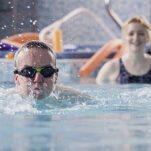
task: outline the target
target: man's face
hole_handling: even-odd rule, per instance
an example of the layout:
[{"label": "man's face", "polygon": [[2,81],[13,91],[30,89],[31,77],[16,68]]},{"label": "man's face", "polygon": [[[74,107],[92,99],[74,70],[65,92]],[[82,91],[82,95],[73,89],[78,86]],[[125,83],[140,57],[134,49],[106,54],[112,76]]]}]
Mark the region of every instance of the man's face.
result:
[{"label": "man's face", "polygon": [[[49,95],[52,91],[56,82],[57,76],[55,73],[50,77],[45,78],[41,73],[37,72],[34,77],[35,78],[28,78],[21,75],[16,74],[15,77],[16,85],[23,96],[27,96],[31,95],[35,98],[37,99],[41,99]],[[44,50],[40,48],[36,49],[37,48],[31,48],[33,49],[29,49],[22,51],[18,54],[17,63],[17,69],[20,71],[27,66],[34,67],[42,67],[51,65],[55,67],[55,61],[52,55],[46,50]]]}]

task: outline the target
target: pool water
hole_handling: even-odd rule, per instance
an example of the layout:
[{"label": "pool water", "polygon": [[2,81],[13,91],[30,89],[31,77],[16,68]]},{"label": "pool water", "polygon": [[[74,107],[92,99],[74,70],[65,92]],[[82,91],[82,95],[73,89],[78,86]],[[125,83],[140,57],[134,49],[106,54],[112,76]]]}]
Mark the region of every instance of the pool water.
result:
[{"label": "pool water", "polygon": [[[65,100],[54,101],[53,97],[48,98],[40,102],[35,102],[34,100],[24,99],[24,100],[17,95],[6,96],[5,94],[0,93],[0,143],[1,141],[0,150],[19,150],[33,151],[37,150],[48,151],[98,151],[102,150],[105,151],[151,151],[151,95],[150,91],[151,89],[150,85],[139,85],[135,84],[127,85],[107,85],[97,86],[93,84],[78,84],[73,86],[83,92],[92,96],[93,100],[79,100],[78,96],[74,98]],[[9,87],[4,84],[0,87]]]}]

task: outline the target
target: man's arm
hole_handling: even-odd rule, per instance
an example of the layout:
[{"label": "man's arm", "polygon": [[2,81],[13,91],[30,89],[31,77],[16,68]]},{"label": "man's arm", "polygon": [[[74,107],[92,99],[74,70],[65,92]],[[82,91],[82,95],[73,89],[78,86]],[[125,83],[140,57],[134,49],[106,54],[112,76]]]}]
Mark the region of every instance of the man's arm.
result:
[{"label": "man's arm", "polygon": [[93,99],[92,96],[91,96],[84,92],[80,92],[82,91],[76,89],[72,87],[60,85],[57,85],[55,91],[56,89],[56,91],[59,95],[60,98],[67,99],[71,99],[72,101],[72,99],[76,101],[78,100],[83,101],[88,100],[92,100]]}]

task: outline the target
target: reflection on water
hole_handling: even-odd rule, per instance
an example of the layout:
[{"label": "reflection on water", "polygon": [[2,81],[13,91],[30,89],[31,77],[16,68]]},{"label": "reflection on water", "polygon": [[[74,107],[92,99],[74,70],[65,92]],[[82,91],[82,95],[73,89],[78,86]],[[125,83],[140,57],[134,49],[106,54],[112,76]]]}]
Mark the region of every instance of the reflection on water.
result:
[{"label": "reflection on water", "polygon": [[71,100],[56,100],[52,97],[48,98],[42,102],[36,102],[28,98],[23,100],[20,96],[16,95],[7,96],[3,94],[0,94],[0,122],[1,120],[0,129],[1,134],[0,137],[0,150],[28,150],[32,151],[36,150],[75,151],[96,151],[100,150],[107,151],[145,151],[151,151],[151,146],[150,142],[151,138],[151,100],[150,85],[135,85],[115,86],[111,86],[103,85],[105,86],[85,85],[75,86],[82,91],[92,95],[93,100],[85,100],[81,102],[77,99]]}]

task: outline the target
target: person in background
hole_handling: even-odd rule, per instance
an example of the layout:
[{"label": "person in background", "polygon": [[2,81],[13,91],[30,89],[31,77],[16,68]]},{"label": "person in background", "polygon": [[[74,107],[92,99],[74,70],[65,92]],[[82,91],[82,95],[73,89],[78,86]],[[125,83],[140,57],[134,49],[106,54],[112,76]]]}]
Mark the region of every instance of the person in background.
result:
[{"label": "person in background", "polygon": [[136,16],[131,18],[125,22],[122,28],[122,34],[124,49],[123,51],[124,53],[120,59],[113,59],[103,65],[103,66],[100,70],[97,76],[96,81],[97,84],[108,83],[115,83],[117,82],[122,84],[133,83],[144,83],[151,84],[151,56],[146,53],[145,52],[145,48],[146,44],[150,42],[151,39],[150,34],[151,29],[150,24],[145,17],[141,16]]},{"label": "person in background", "polygon": [[24,44],[20,48],[16,53],[14,58],[15,64],[14,76],[15,80],[16,87],[6,91],[8,91],[8,93],[19,93],[23,98],[25,97],[32,96],[34,99],[39,100],[43,99],[51,95],[53,91],[63,95],[64,97],[75,96],[82,98],[89,98],[88,95],[79,92],[79,91],[72,88],[58,85],[57,82],[58,74],[59,70],[56,65],[56,56],[50,46],[42,42],[38,41],[31,41]]}]

